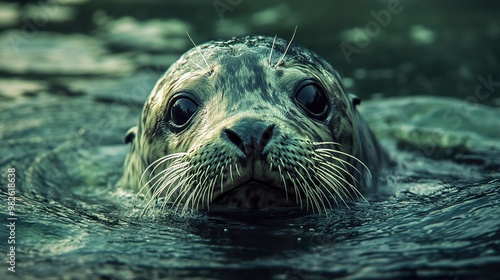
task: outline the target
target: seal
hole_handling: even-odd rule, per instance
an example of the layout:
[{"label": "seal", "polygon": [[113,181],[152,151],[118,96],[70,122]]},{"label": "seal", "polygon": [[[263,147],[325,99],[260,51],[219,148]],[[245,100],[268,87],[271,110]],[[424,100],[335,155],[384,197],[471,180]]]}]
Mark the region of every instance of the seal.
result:
[{"label": "seal", "polygon": [[145,212],[156,201],[161,200],[161,206],[183,211],[190,209],[221,210],[255,210],[299,207],[307,211],[320,212],[376,189],[379,174],[388,161],[388,157],[374,135],[356,109],[360,101],[357,97],[347,94],[338,74],[328,63],[310,50],[275,37],[246,36],[213,41],[195,47],[181,56],[158,81],[146,102],[138,125],[129,130],[124,141],[132,144],[124,164],[124,173],[119,183],[121,187],[133,189],[148,196]]}]

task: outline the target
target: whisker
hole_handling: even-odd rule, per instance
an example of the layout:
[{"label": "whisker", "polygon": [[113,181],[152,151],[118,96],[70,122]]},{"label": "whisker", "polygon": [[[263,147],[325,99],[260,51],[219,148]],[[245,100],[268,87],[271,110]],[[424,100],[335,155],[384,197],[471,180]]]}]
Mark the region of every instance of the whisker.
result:
[{"label": "whisker", "polygon": [[[303,203],[302,198],[300,194],[299,189],[297,186],[298,184],[295,182],[296,180],[292,178],[289,172],[286,172],[286,174],[289,178],[294,187],[294,189],[296,193],[296,198],[297,200],[297,196],[300,202],[300,206],[302,210],[303,208]],[[304,193],[304,194],[306,197],[306,211],[308,211],[309,207],[309,194],[307,190],[308,189],[304,189],[300,188]],[[299,187],[301,187],[300,184]]]},{"label": "whisker", "polygon": [[233,172],[232,171],[232,166],[234,165],[230,164],[229,167],[229,171],[231,182],[234,182]]},{"label": "whisker", "polygon": [[[151,176],[161,164],[163,164],[168,161],[171,160],[175,159],[174,162],[183,158],[188,153],[176,153],[174,154],[168,155],[160,158],[152,163],[145,169],[140,178],[139,183],[140,185],[143,180],[147,172],[150,168],[154,168],[153,169],[149,174],[149,179]],[[142,185],[142,186],[137,193],[135,197],[134,202],[135,204],[135,199],[140,195],[151,181],[151,180]],[[151,189],[149,187],[146,195],[151,193]]]},{"label": "whisker", "polygon": [[273,163],[273,157],[271,156],[269,156],[269,160],[270,164],[269,171],[270,173],[272,171]]},{"label": "whisker", "polygon": [[[309,171],[306,167],[299,162],[297,162],[297,165],[301,167],[306,173],[310,183],[310,185],[315,186],[314,182],[319,180],[314,180]],[[331,203],[330,205],[329,197],[325,195],[323,191],[319,188],[316,187],[317,189],[326,200],[330,207],[331,209]],[[319,181],[327,191],[329,193],[330,197],[333,197],[333,195],[330,191],[329,188],[325,187],[323,183],[320,181]],[[301,172],[300,172],[296,169],[295,169],[298,174],[302,177]],[[304,181],[306,181],[304,177]],[[326,207],[325,210],[326,212]]]},{"label": "whisker", "polygon": [[330,188],[335,192],[336,196],[340,198],[343,203],[347,206],[348,206],[345,200],[344,199],[345,194],[344,190],[345,188],[336,178],[329,176],[329,174],[319,169],[318,174],[319,176],[329,184],[322,184],[326,187]]},{"label": "whisker", "polygon": [[[318,164],[321,164],[322,166],[329,167],[330,171],[334,171],[332,172],[326,172],[329,171],[325,169],[326,174],[333,176],[341,180],[353,189],[357,189],[357,179],[344,168],[342,168],[339,166],[331,162],[327,162],[323,161]],[[346,174],[348,175],[354,180],[355,184],[353,185],[352,183],[348,182],[344,176],[345,175],[341,173],[341,171]],[[346,188],[342,185],[344,189]]]},{"label": "whisker", "polygon": [[339,162],[344,166],[342,167],[338,166],[338,165],[326,160],[324,160],[324,156],[320,155],[317,154],[316,156],[323,160],[319,161],[322,163],[331,165],[333,171],[338,172],[336,173],[342,174],[337,170],[342,170],[349,175],[354,182],[356,186],[359,185],[359,182],[354,175],[346,171],[345,164],[346,164],[352,168],[360,174],[362,174],[357,168],[348,162],[345,161],[339,158],[329,155],[325,156],[327,157],[335,160]]},{"label": "whisker", "polygon": [[188,37],[197,50],[200,55],[205,63],[209,70],[208,71],[204,69],[204,68],[197,64],[196,65],[198,66],[208,74],[213,70],[208,63],[200,49],[193,40],[189,34],[189,33],[186,29],[186,33]]},{"label": "whisker", "polygon": [[362,161],[355,157],[347,153],[340,151],[332,149],[328,149],[322,148],[321,149],[317,149],[314,151],[321,152],[326,152],[337,153],[348,157],[353,159],[362,165],[367,171],[370,177],[372,177],[370,170]]},{"label": "whisker", "polygon": [[205,189],[203,185],[199,184],[198,185],[198,190],[197,192],[195,201],[196,205],[196,209],[203,208],[203,199],[202,201],[203,195],[204,189]]},{"label": "whisker", "polygon": [[185,178],[181,180],[182,176],[189,168],[184,169],[186,170],[180,170],[178,169],[164,178],[164,180],[159,181],[155,183],[155,190],[150,200],[149,200],[144,208],[143,213],[152,206],[150,205],[159,198],[161,193],[163,193],[165,189],[169,188],[168,192],[164,195],[163,200],[161,207],[161,210],[163,210],[168,202],[169,202],[171,197],[189,177]]},{"label": "whisker", "polygon": [[[340,194],[336,187],[335,187],[338,182],[332,182],[328,179],[324,177],[324,176],[320,171],[318,174],[320,180],[318,180],[321,185],[325,188],[330,196],[329,198],[333,199],[335,203],[337,206],[339,205],[337,201],[336,196],[338,196],[343,202],[343,199]],[[326,181],[334,186],[334,187],[324,183],[323,180]],[[334,191],[335,195],[329,190],[331,189]]]},{"label": "whisker", "polygon": [[[371,171],[361,160],[354,156],[345,152],[336,149],[326,148],[315,148],[316,155],[319,159],[318,162],[325,167],[320,168],[320,173],[323,180],[327,180],[329,183],[337,186],[333,189],[342,200],[347,207],[348,205],[341,195],[337,190],[339,187],[343,194],[354,200],[353,193],[358,197],[362,198],[365,202],[369,203],[358,189],[357,186],[360,184],[357,178],[347,170],[346,166],[348,166],[358,173],[362,175],[362,172],[350,162],[336,156],[334,154],[342,155],[352,159],[361,165],[367,172],[368,176],[372,177]],[[336,142],[313,142],[312,144],[316,146],[325,146],[336,145],[340,147],[343,146]],[[343,166],[343,167],[325,159],[327,158],[333,159]],[[352,179],[353,183],[347,181],[344,174],[348,176]],[[347,185],[351,190],[350,192],[346,187]],[[345,184],[341,183],[340,181],[344,182]]]},{"label": "whisker", "polygon": [[[323,200],[317,192],[317,187],[306,183],[308,183],[308,182],[297,169],[298,168],[294,168],[294,169],[298,175],[302,178],[302,181],[299,180],[298,182],[302,189],[306,189],[307,188],[311,193],[312,194],[311,198],[312,202],[311,204],[316,206],[318,212],[321,212],[319,202],[320,203],[325,207]],[[313,213],[314,211],[314,206],[313,208]],[[306,187],[309,186],[309,188]]]},{"label": "whisker", "polygon": [[[288,201],[288,192],[287,188],[286,181],[284,178],[285,177],[281,177],[284,179],[283,180],[285,191],[286,200]],[[284,168],[285,166],[285,165],[282,159],[280,158],[279,160],[281,163]],[[278,165],[279,173],[282,174],[282,173],[279,163]],[[295,190],[297,191],[296,187]],[[296,199],[297,201],[297,196]]]},{"label": "whisker", "polygon": [[187,155],[189,153],[185,152],[180,152],[178,153],[170,154],[160,158],[156,160],[152,163],[146,168],[141,176],[139,183],[142,182],[143,178],[148,170],[154,166],[155,166],[151,172],[150,173],[150,174],[154,173],[158,166],[166,162],[166,161],[174,159],[183,157]]},{"label": "whisker", "polygon": [[326,145],[330,146],[331,145],[343,146],[343,145],[337,142],[328,141],[326,142],[310,142],[314,145],[317,146]]},{"label": "whisker", "polygon": [[188,210],[189,206],[190,202],[191,204],[193,209],[195,206],[195,201],[194,201],[196,197],[195,195],[197,194],[199,187],[198,185],[192,183],[192,182],[195,177],[194,173],[189,176],[189,180],[185,183],[185,186],[191,186],[192,190],[190,195],[188,197],[184,203],[184,207],[182,211],[184,212]]},{"label": "whisker", "polygon": [[193,168],[188,164],[190,163],[186,163],[181,166],[177,167],[173,170],[167,169],[164,171],[165,175],[153,186],[157,186],[153,189],[155,190],[154,195],[155,196],[159,196],[166,188],[170,186],[169,191],[170,194],[173,185],[177,182],[183,178],[187,177],[188,176],[184,176]]},{"label": "whisker", "polygon": [[176,207],[175,208],[174,212],[178,212],[180,207],[182,204],[182,202],[188,193],[190,193],[191,189],[191,186],[186,186],[186,182],[188,178],[184,178],[182,181],[177,184],[177,186],[181,186],[182,188],[180,192],[175,199],[173,203],[172,208]]},{"label": "whisker", "polygon": [[209,208],[210,204],[213,200],[213,195],[215,191],[215,186],[219,175],[217,174],[210,184],[208,195],[209,200],[207,202],[207,208]]},{"label": "whisker", "polygon": [[[356,186],[358,186],[359,182],[354,175],[349,172],[344,168],[342,168],[339,166],[329,161],[320,161],[322,164],[330,166],[331,170],[341,175],[340,171],[342,171],[350,177],[353,181],[354,185],[350,184],[349,184],[352,189],[356,194],[358,197],[362,197],[366,202],[368,202],[361,193]],[[360,174],[363,174],[359,171],[360,170],[348,162],[342,159],[336,157],[330,154],[326,154],[320,155],[321,154],[317,154],[315,155],[321,158],[324,156],[331,158],[340,162],[344,165],[344,163],[348,165]],[[341,177],[345,180],[344,176]],[[355,199],[350,195],[353,200]]]},{"label": "whisker", "polygon": [[208,168],[201,173],[200,178],[204,178],[202,182],[201,180],[200,186],[205,186],[201,192],[200,197],[201,195],[201,204],[204,205],[205,201],[205,197],[206,195],[207,209],[209,204],[208,198],[208,194],[207,192],[209,189],[209,187],[205,185],[208,179],[207,172],[208,174]]},{"label": "whisker", "polygon": [[[157,201],[158,196],[157,191],[158,193],[158,189],[156,188],[162,188],[158,186],[161,185],[162,181],[158,181],[150,187],[149,192],[151,193],[151,197],[146,204],[143,210],[143,214],[148,209],[153,202]],[[161,175],[165,172],[163,172],[157,175]],[[153,190],[154,188],[154,192]]]},{"label": "whisker", "polygon": [[242,176],[238,168],[238,164],[236,163],[235,165],[237,173],[241,178]]},{"label": "whisker", "polygon": [[[170,168],[168,168],[162,171],[156,175],[149,181],[148,180],[148,184],[152,182],[152,180],[156,180],[156,181],[150,188],[150,192],[153,192],[152,196],[154,197],[158,197],[161,193],[165,187],[160,187],[162,186],[167,182],[171,181],[173,177],[174,178],[178,177],[177,173],[184,173],[185,171],[188,167],[189,163],[182,163],[183,166],[181,167],[176,166],[173,170],[172,172]],[[157,180],[155,179],[160,176],[161,176],[161,180]]]},{"label": "whisker", "polygon": [[[224,178],[223,177],[225,165],[223,165],[221,169],[220,167],[220,171],[219,174],[221,178],[220,187],[220,192],[223,193]],[[216,168],[216,170],[219,170],[219,165],[221,164],[218,164]]]},{"label": "whisker", "polygon": [[[365,202],[369,203],[368,201],[362,194],[355,185],[346,181],[346,179],[342,176],[337,175],[333,173],[329,173],[325,172],[326,175],[330,175],[331,176],[333,175],[343,181],[349,186],[356,196],[362,198]],[[349,190],[347,190],[343,184],[341,184],[342,188],[348,193],[350,198],[353,200],[354,200],[354,198]],[[340,169],[340,170],[349,175],[352,176],[351,174],[347,172],[348,171],[344,169]]]},{"label": "whisker", "polygon": [[[341,154],[344,152],[338,152],[340,151],[333,152],[336,150],[333,150],[330,152],[323,149],[318,149],[316,150],[317,154],[316,155],[320,157],[325,157],[337,160],[338,161],[343,164],[345,164],[349,166],[354,169],[355,169],[356,173],[357,171],[360,175],[362,173],[360,170],[351,163],[345,160],[334,155],[332,154],[335,153]],[[360,160],[354,157],[351,158],[356,159],[356,161],[362,163]]]},{"label": "whisker", "polygon": [[296,34],[297,28],[297,26],[296,25],[292,36],[292,37],[289,42],[282,56],[274,66],[274,68],[278,67],[281,64],[285,57],[287,52],[293,41]]},{"label": "whisker", "polygon": [[272,43],[271,50],[269,55],[269,59],[268,62],[271,67],[272,64],[271,63],[272,55],[276,39],[277,39],[277,35],[275,35],[275,36]]},{"label": "whisker", "polygon": [[[278,171],[281,179],[283,183],[285,190],[285,194],[287,202],[288,200],[288,194],[286,180],[284,177],[283,173],[281,169],[281,167],[278,163],[277,167],[278,165]],[[296,203],[298,203],[298,199],[296,194]]]},{"label": "whisker", "polygon": [[[329,197],[327,196],[323,190],[324,189],[327,190],[330,195],[331,195],[327,187],[326,189],[322,183],[323,186],[323,189],[319,187],[319,185],[317,188],[318,198],[323,206],[324,213],[327,213],[327,209],[331,209],[332,207]],[[330,208],[326,208],[324,201],[326,201],[329,207]],[[318,212],[323,212],[319,210],[318,210]],[[321,198],[323,197],[324,199]]]}]

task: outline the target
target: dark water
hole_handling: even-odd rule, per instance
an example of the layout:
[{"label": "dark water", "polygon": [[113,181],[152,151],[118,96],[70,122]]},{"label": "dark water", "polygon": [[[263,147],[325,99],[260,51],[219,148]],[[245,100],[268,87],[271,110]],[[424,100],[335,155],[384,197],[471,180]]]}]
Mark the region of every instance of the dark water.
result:
[{"label": "dark water", "polygon": [[[15,274],[8,271],[9,229],[0,230],[0,249],[3,256],[0,279],[139,279],[162,278],[233,279],[387,279],[391,278],[496,279],[500,272],[500,76],[498,69],[500,42],[500,21],[497,16],[498,4],[491,1],[403,1],[390,9],[384,1],[359,1],[337,4],[322,1],[313,5],[298,1],[283,2],[247,1],[174,1],[167,4],[154,1],[59,1],[49,2],[0,2],[0,165],[1,173],[0,218],[3,224],[9,223],[7,186],[8,168],[15,168],[16,184]],[[349,90],[363,97],[361,111],[398,165],[386,175],[383,192],[321,214],[273,213],[223,215],[191,213],[181,217],[169,212],[153,216],[139,217],[141,206],[133,194],[115,187],[127,148],[122,142],[124,133],[138,120],[143,102],[159,76],[190,44],[185,34],[186,29],[197,42],[225,36],[258,33],[289,38],[296,24],[298,28],[296,42],[311,48],[330,61],[344,78]],[[394,12],[379,23],[379,32],[362,45],[355,27],[363,28],[390,10]],[[339,46],[343,41],[358,51],[346,57]]]}]

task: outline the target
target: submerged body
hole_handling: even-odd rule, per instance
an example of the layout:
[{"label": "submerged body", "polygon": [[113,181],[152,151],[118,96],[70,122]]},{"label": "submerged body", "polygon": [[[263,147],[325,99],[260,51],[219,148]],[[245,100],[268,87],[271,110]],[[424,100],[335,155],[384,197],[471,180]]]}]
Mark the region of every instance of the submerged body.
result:
[{"label": "submerged body", "polygon": [[163,198],[163,206],[168,205],[176,209],[257,209],[299,206],[308,210],[321,211],[360,195],[375,190],[380,172],[388,162],[387,156],[356,109],[359,100],[347,94],[337,73],[328,63],[312,52],[300,46],[290,45],[285,40],[254,36],[208,42],[187,52],[173,65],[157,83],[145,105],[138,126],[131,129],[126,137],[126,142],[131,142],[131,149],[126,159],[124,173],[119,185],[149,194],[150,202]]}]

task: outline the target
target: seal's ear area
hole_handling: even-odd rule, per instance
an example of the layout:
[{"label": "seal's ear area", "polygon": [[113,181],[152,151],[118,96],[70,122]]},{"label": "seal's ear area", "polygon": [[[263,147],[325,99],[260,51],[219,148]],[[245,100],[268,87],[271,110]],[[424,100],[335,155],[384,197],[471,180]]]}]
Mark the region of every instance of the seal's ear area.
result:
[{"label": "seal's ear area", "polygon": [[126,144],[133,142],[137,134],[137,130],[138,128],[139,127],[135,126],[131,128],[127,131],[127,132],[124,138],[125,145]]},{"label": "seal's ear area", "polygon": [[357,96],[355,94],[349,93],[349,98],[353,107],[354,108],[355,108],[361,103],[361,99]]}]

